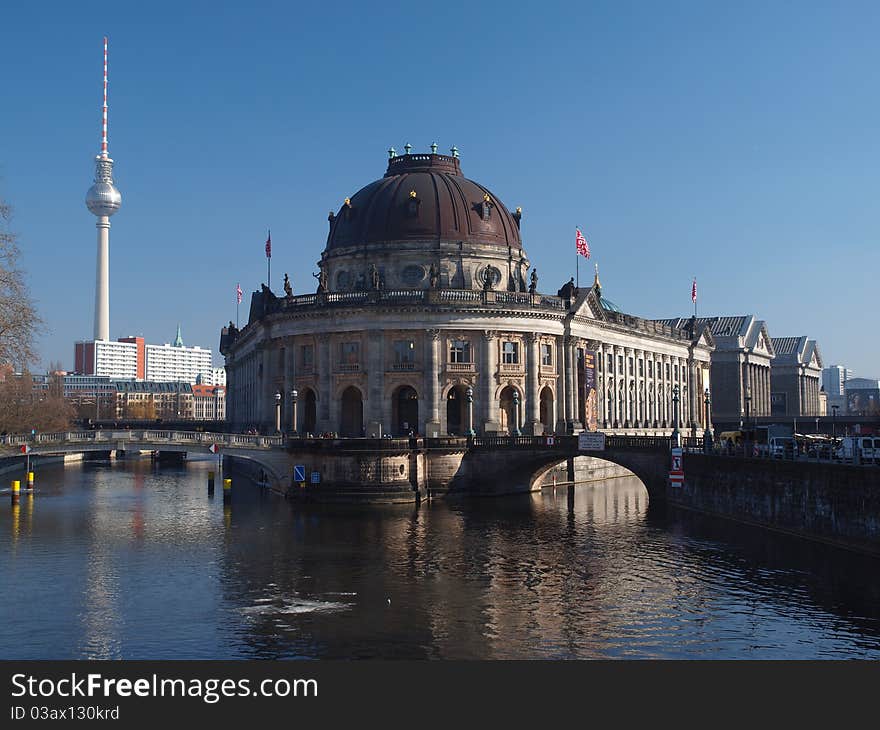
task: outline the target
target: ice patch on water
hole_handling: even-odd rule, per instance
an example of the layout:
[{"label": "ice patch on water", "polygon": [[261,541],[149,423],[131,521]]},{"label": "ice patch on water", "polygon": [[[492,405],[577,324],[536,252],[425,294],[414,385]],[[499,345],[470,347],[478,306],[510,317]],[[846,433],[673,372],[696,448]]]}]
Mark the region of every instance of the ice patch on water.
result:
[{"label": "ice patch on water", "polygon": [[272,597],[255,599],[254,605],[241,607],[240,612],[246,616],[259,616],[283,614],[293,614],[336,611],[350,608],[350,603],[335,601],[326,601],[302,598],[297,596],[289,597],[272,596]]}]

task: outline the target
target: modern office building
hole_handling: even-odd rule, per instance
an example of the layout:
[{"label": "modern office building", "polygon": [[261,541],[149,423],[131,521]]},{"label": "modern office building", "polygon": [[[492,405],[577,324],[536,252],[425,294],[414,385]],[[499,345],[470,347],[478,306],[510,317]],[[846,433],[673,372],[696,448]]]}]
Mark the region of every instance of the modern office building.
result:
[{"label": "modern office building", "polygon": [[156,345],[146,344],[143,337],[125,337],[115,341],[83,341],[75,343],[75,372],[84,375],[106,376],[110,378],[144,380],[156,382],[178,382],[197,383],[199,378],[214,385],[217,370],[223,372],[223,379],[225,384],[225,370],[212,366],[212,351],[199,347],[184,347],[179,327],[173,344]]},{"label": "modern office building", "polygon": [[103,340],[81,341],[75,343],[74,372],[84,375],[126,379],[145,379],[145,347],[143,337],[126,337],[115,341]]},{"label": "modern office building", "polygon": [[823,369],[822,374],[822,385],[825,391],[828,401],[829,414],[836,410],[839,416],[845,414],[847,410],[847,405],[845,393],[847,381],[853,379],[855,375],[854,371],[841,365],[832,365]]}]

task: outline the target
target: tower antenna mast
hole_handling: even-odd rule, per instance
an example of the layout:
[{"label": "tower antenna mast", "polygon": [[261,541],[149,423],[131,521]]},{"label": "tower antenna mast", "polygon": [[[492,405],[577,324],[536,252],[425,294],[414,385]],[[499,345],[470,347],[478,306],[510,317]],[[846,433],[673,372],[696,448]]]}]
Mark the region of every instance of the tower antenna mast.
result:
[{"label": "tower antenna mast", "polygon": [[108,156],[108,86],[108,39],[105,35],[103,39],[103,90],[102,123],[101,157],[106,159]]}]

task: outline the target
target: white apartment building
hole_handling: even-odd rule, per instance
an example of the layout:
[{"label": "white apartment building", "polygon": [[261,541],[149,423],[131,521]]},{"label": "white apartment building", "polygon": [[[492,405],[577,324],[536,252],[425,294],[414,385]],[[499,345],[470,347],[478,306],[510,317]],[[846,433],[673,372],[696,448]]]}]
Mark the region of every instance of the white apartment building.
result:
[{"label": "white apartment building", "polygon": [[177,381],[191,383],[198,383],[201,375],[201,383],[212,377],[212,354],[211,350],[198,347],[190,347],[178,346],[167,343],[163,345],[146,345],[146,379],[155,382],[172,382]]},{"label": "white apartment building", "polygon": [[144,377],[142,360],[139,364],[139,350],[144,346],[130,337],[127,341],[110,341],[100,340],[80,342],[75,343],[75,370],[81,374],[123,379],[132,379]]}]

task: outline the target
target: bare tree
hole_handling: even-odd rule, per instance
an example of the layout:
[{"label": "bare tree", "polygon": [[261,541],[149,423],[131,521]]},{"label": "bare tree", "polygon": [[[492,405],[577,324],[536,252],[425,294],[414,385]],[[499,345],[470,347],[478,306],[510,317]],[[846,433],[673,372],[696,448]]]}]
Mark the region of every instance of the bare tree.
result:
[{"label": "bare tree", "polygon": [[44,324],[37,312],[26,283],[24,272],[20,268],[20,252],[15,234],[9,228],[12,208],[0,198],[0,363],[8,363],[17,369],[23,370],[36,358],[35,343],[36,336],[43,328]]},{"label": "bare tree", "polygon": [[67,430],[75,413],[73,406],[64,400],[62,393],[52,392],[51,382],[41,387],[35,387],[34,380],[26,370],[23,374],[7,376],[0,384],[0,430],[4,433],[27,433],[33,430],[43,432]]}]

